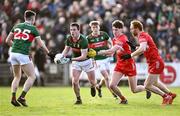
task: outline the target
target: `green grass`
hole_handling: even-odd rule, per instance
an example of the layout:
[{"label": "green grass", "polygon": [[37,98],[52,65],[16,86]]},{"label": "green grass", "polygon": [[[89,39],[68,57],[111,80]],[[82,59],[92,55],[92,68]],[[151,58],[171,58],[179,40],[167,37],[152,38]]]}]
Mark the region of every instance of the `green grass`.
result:
[{"label": "green grass", "polygon": [[[11,96],[10,91],[10,87],[0,87],[0,116],[179,116],[180,114],[180,97],[179,99],[180,88],[171,88],[172,91],[177,93],[178,97],[175,100],[173,105],[167,106],[161,106],[162,98],[154,94],[153,93],[151,99],[147,100],[145,98],[145,92],[140,93],[136,94],[131,93],[128,87],[121,87],[123,94],[128,98],[129,104],[125,105],[118,104],[119,101],[114,99],[107,89],[103,87],[103,95],[102,99],[97,96],[93,98],[90,95],[90,88],[81,88],[81,94],[83,102],[83,105],[72,105],[75,101],[73,90],[69,87],[56,87],[32,88],[27,95],[27,100],[29,107],[25,108],[26,107],[13,107],[10,103],[10,98]],[[21,87],[17,94],[19,95],[22,88]]]}]

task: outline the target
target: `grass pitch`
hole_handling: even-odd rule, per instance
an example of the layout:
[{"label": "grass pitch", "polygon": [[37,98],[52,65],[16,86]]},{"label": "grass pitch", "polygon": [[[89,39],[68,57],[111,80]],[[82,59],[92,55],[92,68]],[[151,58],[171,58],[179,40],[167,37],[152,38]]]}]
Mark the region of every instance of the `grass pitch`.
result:
[{"label": "grass pitch", "polygon": [[[72,105],[75,101],[75,97],[72,88],[68,87],[45,87],[43,88],[39,87],[35,87],[31,89],[26,98],[28,103],[29,107],[15,107],[10,104],[10,100],[11,96],[10,91],[10,87],[0,87],[0,116],[179,116],[180,114],[180,88],[169,88],[174,92],[178,94],[173,104],[169,106],[161,106],[162,98],[154,94],[152,96],[148,101],[145,97],[145,92],[135,94],[131,93],[130,89],[127,87],[120,87],[123,94],[127,97],[129,104],[127,105],[120,105],[118,100],[115,100],[106,88],[102,88],[103,95],[102,99],[97,96],[93,98],[90,94],[90,88],[84,87],[81,88],[81,93],[83,104],[81,105]],[[19,95],[22,89],[21,87],[18,91],[17,95]]]}]

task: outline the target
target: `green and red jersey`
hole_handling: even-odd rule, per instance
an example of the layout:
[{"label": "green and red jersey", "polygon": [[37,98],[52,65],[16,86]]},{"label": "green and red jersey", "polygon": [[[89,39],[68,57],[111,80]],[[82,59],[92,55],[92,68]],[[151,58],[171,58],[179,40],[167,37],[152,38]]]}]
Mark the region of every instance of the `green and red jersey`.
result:
[{"label": "green and red jersey", "polygon": [[20,23],[14,26],[11,31],[14,35],[12,48],[11,52],[20,53],[27,55],[29,54],[30,49],[32,42],[35,38],[39,36],[39,34],[35,26],[32,25],[26,22],[22,23]]},{"label": "green and red jersey", "polygon": [[65,45],[71,47],[72,49],[72,53],[73,57],[77,57],[81,56],[81,49],[88,49],[88,41],[84,35],[80,34],[79,39],[77,42],[74,42],[72,36],[70,35],[68,35],[66,41],[65,40]]},{"label": "green and red jersey", "polygon": [[[108,48],[108,42],[109,38],[110,38],[106,32],[100,31],[100,35],[96,36],[94,36],[91,34],[87,36],[88,42],[88,47],[93,49],[97,52],[101,50],[107,50]],[[93,59],[98,60],[99,60],[107,58],[107,56],[100,55],[96,55],[98,56],[94,56],[96,57]]]}]

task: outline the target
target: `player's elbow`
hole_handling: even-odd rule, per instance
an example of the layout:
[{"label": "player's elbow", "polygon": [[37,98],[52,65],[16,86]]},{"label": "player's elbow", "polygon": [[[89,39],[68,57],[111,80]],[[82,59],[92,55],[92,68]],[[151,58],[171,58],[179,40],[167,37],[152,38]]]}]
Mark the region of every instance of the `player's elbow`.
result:
[{"label": "player's elbow", "polygon": [[7,38],[6,37],[5,43],[9,44],[7,43],[9,43],[9,39]]},{"label": "player's elbow", "polygon": [[83,60],[87,59],[87,55],[82,55],[81,58],[81,60]]},{"label": "player's elbow", "polygon": [[7,44],[10,46],[11,46],[11,41],[8,39],[6,39],[5,42]]}]

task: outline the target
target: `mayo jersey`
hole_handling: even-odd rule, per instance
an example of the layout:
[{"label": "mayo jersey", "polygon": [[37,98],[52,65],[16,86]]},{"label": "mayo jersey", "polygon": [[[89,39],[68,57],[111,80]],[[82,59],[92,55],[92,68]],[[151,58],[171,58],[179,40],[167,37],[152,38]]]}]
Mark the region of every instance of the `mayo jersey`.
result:
[{"label": "mayo jersey", "polygon": [[11,31],[14,35],[12,48],[11,52],[19,53],[27,55],[29,54],[30,48],[33,40],[38,36],[39,36],[39,34],[35,26],[32,25],[26,22],[22,23],[20,23],[14,26]]},{"label": "mayo jersey", "polygon": [[65,43],[66,46],[70,46],[72,49],[72,53],[73,57],[77,57],[81,56],[81,49],[88,49],[88,41],[84,35],[80,34],[79,40],[77,42],[73,42],[73,39],[71,35],[68,35],[66,40]]},{"label": "mayo jersey", "polygon": [[[88,42],[88,47],[93,49],[97,52],[101,50],[107,50],[108,48],[108,39],[110,38],[106,32],[101,31],[100,34],[101,35],[95,36],[94,36],[91,34],[87,36]],[[105,59],[108,57],[103,55],[102,55],[98,55],[93,59],[98,60]]]}]

